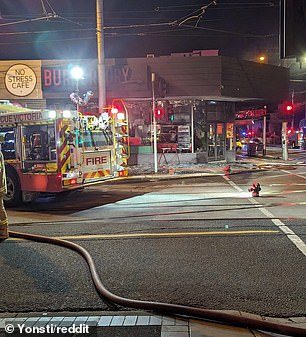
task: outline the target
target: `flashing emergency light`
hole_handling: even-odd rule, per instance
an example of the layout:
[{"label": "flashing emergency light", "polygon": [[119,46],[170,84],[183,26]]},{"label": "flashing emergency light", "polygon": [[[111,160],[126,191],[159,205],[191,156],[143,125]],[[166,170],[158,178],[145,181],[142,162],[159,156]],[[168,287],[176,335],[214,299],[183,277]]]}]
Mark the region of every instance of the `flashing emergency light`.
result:
[{"label": "flashing emergency light", "polygon": [[117,114],[119,111],[120,110],[116,107],[112,107],[111,109],[111,113],[113,114]]},{"label": "flashing emergency light", "polygon": [[56,111],[54,110],[50,110],[48,113],[49,118],[54,119],[56,118]]},{"label": "flashing emergency light", "polygon": [[126,115],[122,112],[118,112],[117,115],[117,119],[120,120],[124,120],[125,116]]},{"label": "flashing emergency light", "polygon": [[71,111],[69,110],[64,110],[63,113],[63,117],[66,118],[70,118],[71,116]]}]

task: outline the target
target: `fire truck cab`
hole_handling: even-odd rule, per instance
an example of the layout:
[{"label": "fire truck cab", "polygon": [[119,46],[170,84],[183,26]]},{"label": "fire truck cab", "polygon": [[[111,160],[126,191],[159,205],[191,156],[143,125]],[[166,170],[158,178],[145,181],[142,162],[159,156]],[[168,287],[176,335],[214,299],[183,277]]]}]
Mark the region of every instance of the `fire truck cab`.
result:
[{"label": "fire truck cab", "polygon": [[122,113],[120,119],[107,112],[99,116],[92,115],[88,116],[83,115],[76,111],[35,110],[7,111],[0,109],[0,142],[1,150],[5,159],[8,191],[4,199],[6,206],[14,206],[21,202],[31,201],[40,193],[57,193],[99,183],[103,180],[127,175],[128,142],[126,113]]}]

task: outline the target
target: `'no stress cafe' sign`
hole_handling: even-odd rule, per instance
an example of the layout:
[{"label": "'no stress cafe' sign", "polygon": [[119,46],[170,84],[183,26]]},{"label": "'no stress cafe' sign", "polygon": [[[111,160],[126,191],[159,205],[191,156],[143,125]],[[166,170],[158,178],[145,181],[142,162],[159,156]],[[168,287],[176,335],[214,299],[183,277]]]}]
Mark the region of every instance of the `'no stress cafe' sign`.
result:
[{"label": "'no stress cafe' sign", "polygon": [[29,66],[22,64],[17,64],[10,67],[7,71],[5,75],[5,84],[7,91],[16,96],[27,96],[32,93],[36,86],[37,78],[35,73]]}]

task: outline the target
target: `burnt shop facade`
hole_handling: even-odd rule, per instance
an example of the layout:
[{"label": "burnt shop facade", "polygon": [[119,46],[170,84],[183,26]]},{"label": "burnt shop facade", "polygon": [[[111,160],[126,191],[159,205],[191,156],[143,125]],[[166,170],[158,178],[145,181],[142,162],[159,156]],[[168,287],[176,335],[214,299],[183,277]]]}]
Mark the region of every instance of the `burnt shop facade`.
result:
[{"label": "burnt shop facade", "polygon": [[[219,56],[192,57],[172,56],[162,56],[151,58],[105,59],[105,74],[107,105],[109,106],[114,98],[122,98],[127,104],[131,155],[129,165],[153,162],[153,132],[152,127],[153,113],[157,116],[158,164],[176,162],[205,162],[215,160],[235,161],[235,114],[245,106],[257,108],[266,105],[277,104],[288,96],[288,70],[284,68]],[[57,109],[76,108],[69,96],[78,88],[78,92],[81,97],[91,90],[94,94],[86,106],[82,107],[83,111],[97,111],[98,77],[96,60],[15,60],[13,61],[0,61],[0,99],[18,103],[29,108],[48,108]],[[77,65],[84,69],[84,78],[77,81],[70,76],[70,68]],[[155,98],[155,111],[153,111],[153,94]],[[152,82],[152,73],[154,73],[154,82]]]}]

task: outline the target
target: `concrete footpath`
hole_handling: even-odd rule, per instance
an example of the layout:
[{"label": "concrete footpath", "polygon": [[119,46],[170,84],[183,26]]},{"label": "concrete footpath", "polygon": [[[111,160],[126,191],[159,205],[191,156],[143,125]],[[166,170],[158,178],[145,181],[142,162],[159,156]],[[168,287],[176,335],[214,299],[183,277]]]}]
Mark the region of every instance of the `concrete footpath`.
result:
[{"label": "concrete footpath", "polygon": [[240,156],[235,162],[227,163],[223,160],[210,162],[201,164],[169,162],[159,164],[155,173],[153,162],[129,167],[129,176],[123,179],[152,179],[156,180],[163,179],[172,179],[183,177],[194,177],[216,175],[234,174],[244,172],[251,172],[275,169],[285,169],[294,166],[306,166],[306,151],[292,150],[295,156],[295,157],[284,160],[281,158],[280,149],[277,149],[278,153],[274,148],[268,148],[266,156],[259,155],[255,157]]},{"label": "concrete footpath", "polygon": [[[142,311],[120,311],[118,312],[89,312],[71,313],[65,312],[57,313],[5,314],[0,314],[0,336],[33,336],[37,335],[76,336],[130,337],[250,337],[285,336],[274,333],[268,333],[241,327],[236,327],[213,322],[193,319],[155,315],[151,313]],[[286,319],[268,318],[241,312],[232,311],[231,313],[248,317],[301,327],[306,328],[306,317],[294,317]]]}]

